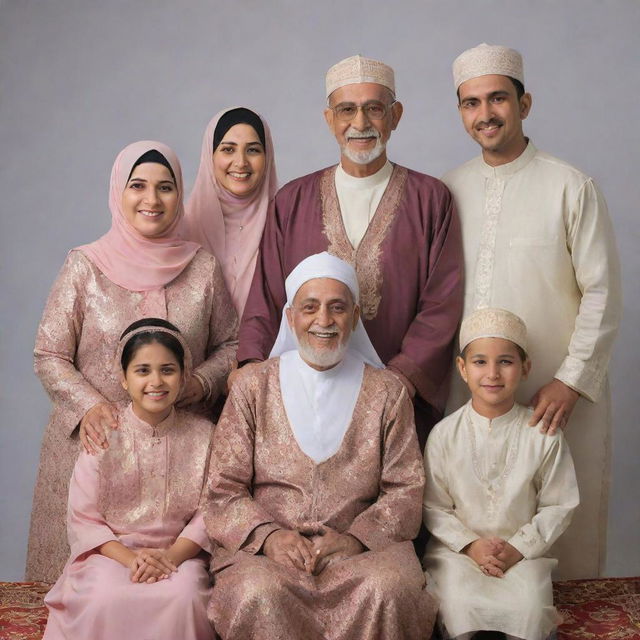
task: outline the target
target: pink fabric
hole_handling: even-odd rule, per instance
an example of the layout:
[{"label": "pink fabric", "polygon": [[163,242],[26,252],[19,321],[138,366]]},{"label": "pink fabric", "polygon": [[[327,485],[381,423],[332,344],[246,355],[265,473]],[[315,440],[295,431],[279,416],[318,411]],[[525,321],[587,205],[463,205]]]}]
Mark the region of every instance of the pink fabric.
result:
[{"label": "pink fabric", "polygon": [[269,205],[277,190],[277,179],[274,158],[274,149],[269,127],[263,118],[259,116],[264,126],[266,153],[265,172],[261,186],[247,198],[236,197],[216,183],[213,162],[213,139],[216,126],[220,118],[227,112],[238,107],[232,107],[219,112],[209,123],[204,133],[199,170],[191,193],[186,206],[186,217],[188,237],[200,244],[217,258],[221,264],[226,284],[240,317],[243,311],[253,276],[260,241],[265,224]]},{"label": "pink fabric", "polygon": [[[112,169],[110,181],[109,206],[112,217],[112,228],[94,243],[77,247],[115,284],[132,291],[148,291],[162,288],[177,277],[191,261],[199,247],[197,243],[182,239],[181,229],[184,223],[183,184],[180,164],[175,153],[167,146],[157,141],[140,141],[128,145],[118,154]],[[146,238],[136,231],[124,216],[121,205],[122,197],[131,169],[140,156],[154,148],[167,159],[175,175],[179,198],[178,213],[173,223],[162,237]]]},{"label": "pink fabric", "polygon": [[50,613],[44,636],[47,640],[90,638],[94,640],[120,640],[124,638],[152,638],[156,640],[212,640],[215,636],[207,618],[206,609],[211,592],[205,553],[187,560],[167,579],[154,584],[131,583],[129,570],[116,561],[97,552],[95,548],[109,541],[118,540],[129,548],[167,548],[179,537],[187,537],[209,551],[209,543],[201,513],[198,508],[203,483],[212,425],[208,420],[184,411],[176,411],[154,428],[137,418],[129,406],[119,408],[119,430],[112,434],[110,448],[95,457],[82,452],[76,463],[70,485],[67,522],[71,555],[62,575],[44,599]]}]

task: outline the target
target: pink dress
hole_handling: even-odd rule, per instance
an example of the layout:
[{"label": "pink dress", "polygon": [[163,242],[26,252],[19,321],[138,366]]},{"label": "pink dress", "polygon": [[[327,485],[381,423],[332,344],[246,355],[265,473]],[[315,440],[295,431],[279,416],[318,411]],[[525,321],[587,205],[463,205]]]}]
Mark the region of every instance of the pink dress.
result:
[{"label": "pink dress", "polygon": [[192,353],[194,372],[203,382],[208,392],[208,405],[219,396],[234,357],[236,348],[237,318],[215,257],[200,249],[184,270],[164,288],[148,292],[131,291],[113,283],[80,251],[71,251],[51,291],[38,331],[35,348],[35,369],[53,402],[53,409],[44,436],[33,506],[27,563],[27,579],[55,582],[69,556],[64,516],[70,478],[80,447],[77,427],[84,414],[97,403],[126,401],[127,397],[120,383],[120,367],[114,361],[120,334],[133,321],[149,316],[168,319],[180,329]]},{"label": "pink dress", "polygon": [[44,636],[46,640],[66,639],[121,640],[128,638],[162,640],[210,640],[215,636],[205,614],[210,591],[207,553],[183,562],[171,577],[153,584],[131,583],[129,569],[96,551],[97,547],[109,541],[118,541],[132,549],[144,547],[167,548],[179,537],[189,538],[208,552],[210,547],[199,505],[207,463],[212,423],[203,418],[179,409],[154,428],[136,417],[130,405],[119,409],[119,429],[112,434],[110,448],[95,457],[82,452],[77,461],[70,484],[67,523],[71,555],[61,576],[45,598],[49,616]]}]

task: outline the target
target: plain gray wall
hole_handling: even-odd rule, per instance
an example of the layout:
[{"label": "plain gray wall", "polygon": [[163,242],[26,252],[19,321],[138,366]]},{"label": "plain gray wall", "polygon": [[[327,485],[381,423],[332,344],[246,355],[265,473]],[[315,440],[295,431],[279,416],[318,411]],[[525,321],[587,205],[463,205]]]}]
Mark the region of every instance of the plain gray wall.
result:
[{"label": "plain gray wall", "polygon": [[331,64],[355,52],[381,59],[395,67],[398,93],[406,112],[388,147],[392,160],[437,176],[479,152],[460,125],[450,73],[451,62],[460,51],[484,41],[512,45],[524,54],[527,89],[533,93],[533,109],[524,129],[540,148],[575,164],[595,177],[607,197],[623,261],[625,317],[611,367],[614,405],[614,448],[608,567],[609,575],[640,575],[640,475],[637,416],[640,298],[638,136],[640,3],[634,0],[455,0],[441,1],[257,0],[172,2],[144,0],[0,0],[1,301],[2,318],[0,388],[2,406],[0,440],[0,580],[22,578],[30,509],[42,434],[50,404],[31,368],[34,334],[51,284],[69,249],[96,238],[110,226],[107,204],[108,177],[115,154],[129,142],[150,137],[170,144],[181,158],[187,186],[195,179],[203,128],[214,113],[227,105],[247,105],[261,112],[272,125],[280,183],[337,161],[337,149],[322,120],[324,73]]}]

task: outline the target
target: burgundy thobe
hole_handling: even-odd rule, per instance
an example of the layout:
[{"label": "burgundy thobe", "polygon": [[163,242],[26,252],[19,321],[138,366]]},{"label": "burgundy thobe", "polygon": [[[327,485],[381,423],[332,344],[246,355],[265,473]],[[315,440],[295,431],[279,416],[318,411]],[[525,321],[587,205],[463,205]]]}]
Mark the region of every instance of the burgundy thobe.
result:
[{"label": "burgundy thobe", "polygon": [[375,349],[385,364],[408,379],[416,387],[416,419],[420,441],[426,438],[427,431],[441,415],[447,398],[453,343],[462,310],[463,265],[460,230],[453,200],[446,186],[435,178],[395,165],[392,176],[368,228],[357,249],[352,246],[345,231],[334,181],[335,166],[292,181],[279,191],[264,231],[255,273],[240,330],[238,360],[266,359],[275,341],[286,296],[284,280],[302,259],[319,252],[328,251],[353,265],[358,275],[362,320]]}]

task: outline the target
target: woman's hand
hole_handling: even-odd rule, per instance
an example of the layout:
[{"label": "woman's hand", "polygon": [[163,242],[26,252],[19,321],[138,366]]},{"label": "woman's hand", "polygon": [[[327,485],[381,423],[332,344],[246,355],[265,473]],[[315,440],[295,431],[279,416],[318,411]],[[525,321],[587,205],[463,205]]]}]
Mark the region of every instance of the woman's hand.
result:
[{"label": "woman's hand", "polygon": [[183,408],[200,402],[204,396],[204,390],[200,381],[196,376],[192,375],[186,384],[178,401],[175,406]]},{"label": "woman's hand", "polygon": [[135,556],[130,565],[130,577],[132,582],[151,584],[159,580],[168,578],[172,572],[177,571],[177,567],[168,556],[166,550],[158,549],[144,548],[134,552]]},{"label": "woman's hand", "polygon": [[99,450],[108,448],[107,433],[109,429],[117,429],[118,427],[113,405],[106,402],[102,402],[93,406],[85,415],[80,422],[79,429],[80,440],[86,452],[94,456]]}]

